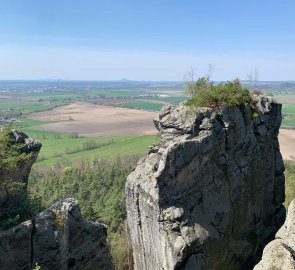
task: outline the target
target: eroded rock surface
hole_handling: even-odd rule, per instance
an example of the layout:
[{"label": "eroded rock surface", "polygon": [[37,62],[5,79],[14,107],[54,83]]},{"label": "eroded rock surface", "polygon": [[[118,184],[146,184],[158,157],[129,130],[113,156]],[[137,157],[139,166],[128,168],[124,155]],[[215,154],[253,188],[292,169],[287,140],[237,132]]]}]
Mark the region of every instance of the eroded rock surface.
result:
[{"label": "eroded rock surface", "polygon": [[55,204],[39,214],[33,219],[25,222],[9,230],[0,232],[0,262],[1,270],[32,270],[36,264],[40,265],[42,270],[108,270],[113,269],[109,252],[106,243],[106,238],[107,230],[105,225],[84,220],[81,215],[78,203],[75,199],[65,199]]},{"label": "eroded rock surface", "polygon": [[286,220],[283,225],[276,234],[276,239],[271,242],[264,248],[262,260],[255,266],[254,270],[295,270],[295,199],[289,204]]},{"label": "eroded rock surface", "polygon": [[176,108],[167,105],[161,111],[158,118],[154,120],[156,128],[160,131],[162,138],[161,145],[153,147],[147,157],[140,161],[136,169],[128,177],[126,185],[126,201],[128,221],[136,270],[208,269],[252,269],[263,247],[275,233],[285,220],[284,197],[284,167],[279,148],[278,135],[281,119],[281,105],[276,103],[273,98],[266,96],[254,96],[253,100],[259,110],[255,111],[248,106],[242,108],[220,109],[201,108],[193,109],[183,105]]}]

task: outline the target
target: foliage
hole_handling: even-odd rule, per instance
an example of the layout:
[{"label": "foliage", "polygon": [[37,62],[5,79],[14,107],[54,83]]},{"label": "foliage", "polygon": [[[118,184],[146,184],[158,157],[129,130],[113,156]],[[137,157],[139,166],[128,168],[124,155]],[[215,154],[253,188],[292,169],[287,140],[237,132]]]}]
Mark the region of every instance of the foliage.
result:
[{"label": "foliage", "polygon": [[186,92],[193,97],[186,103],[191,106],[201,106],[214,108],[225,107],[230,107],[239,106],[247,104],[250,104],[251,99],[249,91],[245,88],[243,88],[239,80],[235,80],[230,82],[225,83],[221,83],[215,86],[212,81],[210,81],[209,77],[201,77],[196,81],[192,81],[187,83],[186,88]]},{"label": "foliage", "polygon": [[[89,220],[103,222],[108,226],[108,239],[114,263],[116,264],[116,269],[129,269],[129,265],[131,261],[126,231],[126,223],[125,225],[126,214],[124,198],[124,189],[127,176],[132,170],[140,156],[126,156],[112,161],[108,160],[80,161],[80,163],[71,164],[65,167],[61,166],[57,166],[53,169],[46,167],[35,167],[32,172],[29,184],[29,190],[32,195],[40,196],[45,207],[49,206],[61,199],[71,197],[76,198],[79,202],[83,217]],[[62,227],[62,220],[57,216],[56,221]]]},{"label": "foliage", "polygon": [[32,270],[41,270],[41,268],[39,264],[37,263],[36,262],[34,269]]},{"label": "foliage", "polygon": [[[24,144],[17,144],[14,139],[13,134],[11,130],[11,125],[8,125],[4,127],[0,133],[0,177],[4,174],[3,173],[12,169],[16,168],[18,164],[20,164],[28,159],[28,155],[24,153],[22,153],[22,149],[24,146]],[[0,182],[2,182],[2,179],[0,178]]]},{"label": "foliage", "polygon": [[42,210],[42,207],[40,197],[36,193],[33,197],[30,193],[27,193],[24,183],[17,182],[13,182],[10,186],[10,199],[1,205],[0,214],[0,230],[8,229],[30,218]]}]

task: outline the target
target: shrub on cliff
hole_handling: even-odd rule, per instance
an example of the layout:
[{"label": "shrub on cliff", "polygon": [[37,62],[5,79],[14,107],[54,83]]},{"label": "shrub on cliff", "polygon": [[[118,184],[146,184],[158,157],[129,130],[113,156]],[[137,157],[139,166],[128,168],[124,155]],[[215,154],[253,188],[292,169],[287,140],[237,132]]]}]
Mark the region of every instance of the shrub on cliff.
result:
[{"label": "shrub on cliff", "polygon": [[41,209],[39,200],[31,198],[26,189],[26,184],[22,182],[22,179],[15,179],[15,174],[19,169],[19,165],[24,164],[31,158],[31,154],[23,153],[24,143],[16,143],[12,130],[10,125],[6,125],[0,132],[0,188],[3,194],[5,193],[7,198],[0,203],[0,230],[7,229],[27,219],[36,213]]},{"label": "shrub on cliff", "polygon": [[191,99],[187,100],[187,105],[194,106],[209,107],[213,108],[226,107],[242,106],[240,105],[250,104],[251,98],[249,91],[243,87],[238,79],[226,83],[222,83],[215,85],[210,81],[209,77],[202,77],[195,81],[193,80],[186,83],[186,92],[191,95]]},{"label": "shrub on cliff", "polygon": [[30,157],[30,156],[24,153],[22,153],[22,148],[26,145],[24,144],[15,143],[12,133],[10,125],[7,125],[1,130],[0,135],[0,183],[2,183],[1,175],[6,172],[11,170],[17,167],[17,165],[27,161]]}]

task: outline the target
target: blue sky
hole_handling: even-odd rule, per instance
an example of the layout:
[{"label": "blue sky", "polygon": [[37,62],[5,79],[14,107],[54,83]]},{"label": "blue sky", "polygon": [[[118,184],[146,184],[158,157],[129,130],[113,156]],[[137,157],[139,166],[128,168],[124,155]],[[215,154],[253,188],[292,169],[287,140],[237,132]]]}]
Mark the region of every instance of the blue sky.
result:
[{"label": "blue sky", "polygon": [[295,0],[289,0],[234,0],[202,0],[151,0],[147,1],[115,0],[102,1],[94,0],[1,0],[0,7],[0,79],[45,79],[114,80],[124,78],[136,80],[181,80],[192,66],[200,76],[206,72],[209,63],[215,66],[213,78],[217,80],[226,80],[236,78],[246,79],[248,74],[256,68],[259,70],[259,80],[295,80]]}]

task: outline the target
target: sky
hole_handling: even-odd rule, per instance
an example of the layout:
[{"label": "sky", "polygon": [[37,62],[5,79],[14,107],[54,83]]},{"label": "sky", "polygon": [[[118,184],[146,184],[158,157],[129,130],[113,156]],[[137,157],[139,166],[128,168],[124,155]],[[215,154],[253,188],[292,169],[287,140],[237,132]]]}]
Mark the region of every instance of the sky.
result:
[{"label": "sky", "polygon": [[259,80],[295,80],[295,0],[138,0],[41,0],[1,0],[0,7],[0,80],[26,79],[105,80],[114,80],[127,79],[131,80],[174,81],[184,80],[186,72],[193,68],[197,76],[205,75],[209,64],[214,66],[213,80],[247,79],[247,75],[257,69]]}]

